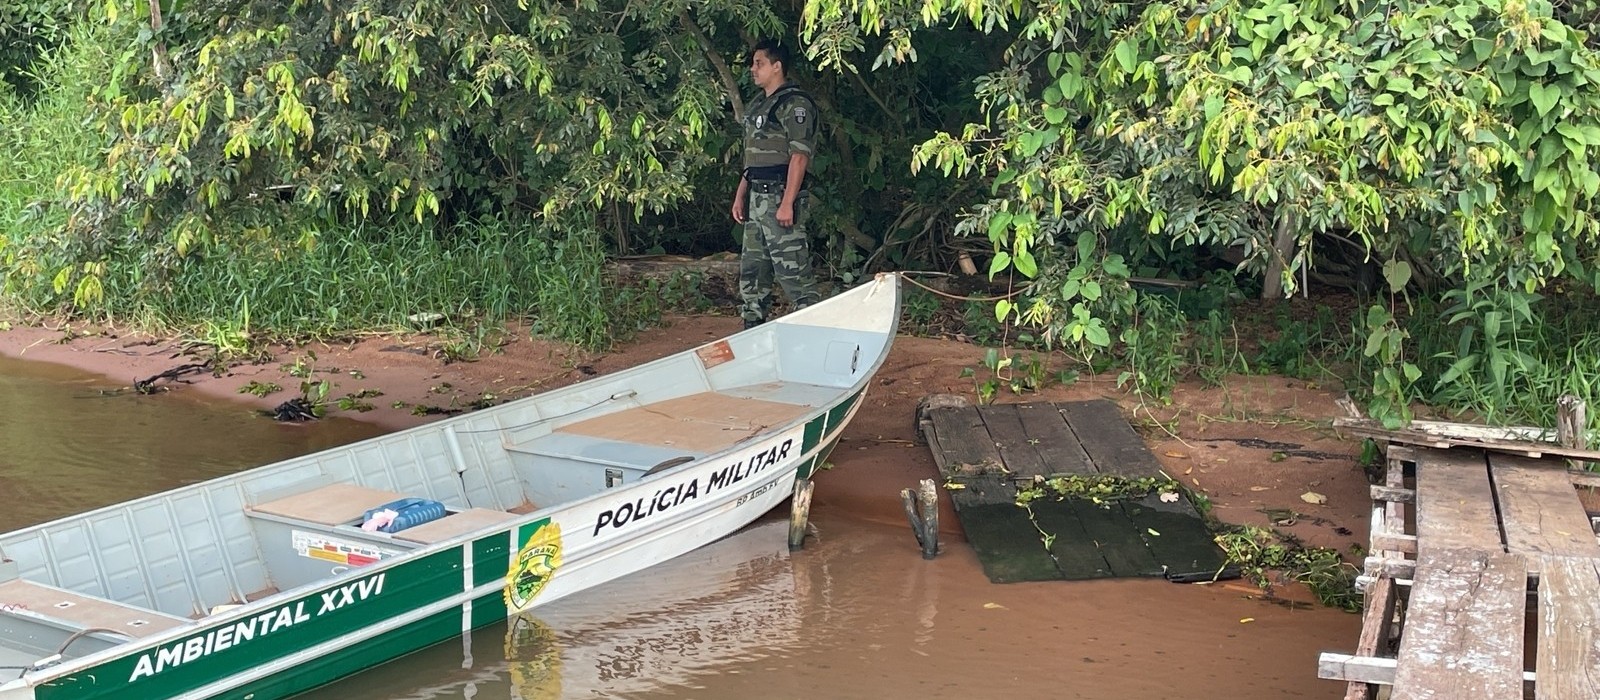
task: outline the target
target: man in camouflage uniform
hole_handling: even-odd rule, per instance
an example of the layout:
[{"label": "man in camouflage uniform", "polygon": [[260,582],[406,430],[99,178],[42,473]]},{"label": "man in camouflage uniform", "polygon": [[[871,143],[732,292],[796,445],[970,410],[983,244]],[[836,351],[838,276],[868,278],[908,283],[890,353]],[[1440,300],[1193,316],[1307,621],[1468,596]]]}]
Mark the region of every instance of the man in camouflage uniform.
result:
[{"label": "man in camouflage uniform", "polygon": [[746,329],[766,321],[775,278],[797,310],[819,301],[812,269],[805,223],[808,205],[807,170],[814,148],[818,117],[813,100],[785,76],[790,59],[788,48],[770,39],[757,44],[750,62],[752,79],[762,92],[748,103],[744,123],[744,166],[732,208],[733,219],[744,225],[740,279],[741,313]]}]

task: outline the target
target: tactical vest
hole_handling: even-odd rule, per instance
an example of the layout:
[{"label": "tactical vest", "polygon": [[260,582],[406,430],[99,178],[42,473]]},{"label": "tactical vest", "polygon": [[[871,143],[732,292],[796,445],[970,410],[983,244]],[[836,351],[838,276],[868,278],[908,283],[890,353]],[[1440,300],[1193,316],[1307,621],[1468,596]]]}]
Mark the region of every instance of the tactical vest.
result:
[{"label": "tactical vest", "polygon": [[[773,172],[783,173],[789,161],[789,139],[785,127],[776,119],[780,109],[791,99],[800,98],[805,100],[815,118],[815,102],[797,85],[787,84],[765,100],[766,109],[759,112],[753,111],[746,114],[744,128],[745,141],[744,162],[748,178],[753,170],[758,174]],[[758,177],[753,179],[783,180],[784,176],[779,174],[774,177]]]}]

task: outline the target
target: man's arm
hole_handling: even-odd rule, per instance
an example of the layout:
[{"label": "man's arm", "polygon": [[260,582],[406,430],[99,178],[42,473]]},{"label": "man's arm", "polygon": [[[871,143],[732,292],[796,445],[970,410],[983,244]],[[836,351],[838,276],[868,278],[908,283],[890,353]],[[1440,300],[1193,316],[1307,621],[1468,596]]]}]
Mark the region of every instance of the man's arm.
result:
[{"label": "man's arm", "polygon": [[741,174],[732,206],[732,216],[735,221],[742,224],[746,222],[746,210],[745,205],[748,189],[748,182],[742,174]]},{"label": "man's arm", "polygon": [[780,226],[787,228],[793,226],[794,222],[793,206],[803,183],[810,156],[803,152],[791,152],[788,167],[786,181],[787,185],[784,190],[781,203],[776,215],[776,219]]}]

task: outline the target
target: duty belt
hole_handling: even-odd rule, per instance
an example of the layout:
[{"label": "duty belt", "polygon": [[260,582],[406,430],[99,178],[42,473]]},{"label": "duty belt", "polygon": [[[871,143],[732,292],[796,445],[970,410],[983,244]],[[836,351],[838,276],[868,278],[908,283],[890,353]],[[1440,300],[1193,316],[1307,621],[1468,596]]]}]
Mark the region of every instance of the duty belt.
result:
[{"label": "duty belt", "polygon": [[749,188],[751,192],[765,194],[781,193],[785,190],[786,182],[777,180],[757,180],[749,182]]}]

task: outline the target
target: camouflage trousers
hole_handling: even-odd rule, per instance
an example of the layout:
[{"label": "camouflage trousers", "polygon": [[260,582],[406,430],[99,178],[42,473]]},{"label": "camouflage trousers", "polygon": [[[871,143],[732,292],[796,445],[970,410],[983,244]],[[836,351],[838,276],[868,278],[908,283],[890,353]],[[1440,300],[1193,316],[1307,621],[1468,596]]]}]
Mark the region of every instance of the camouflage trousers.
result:
[{"label": "camouflage trousers", "polygon": [[773,283],[775,279],[796,309],[816,303],[819,299],[812,268],[806,226],[809,195],[803,192],[797,196],[794,205],[794,226],[786,228],[779,225],[775,216],[782,201],[782,192],[760,193],[751,191],[748,195],[740,268],[740,315],[747,321],[765,321],[771,304]]}]

